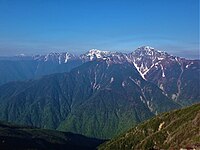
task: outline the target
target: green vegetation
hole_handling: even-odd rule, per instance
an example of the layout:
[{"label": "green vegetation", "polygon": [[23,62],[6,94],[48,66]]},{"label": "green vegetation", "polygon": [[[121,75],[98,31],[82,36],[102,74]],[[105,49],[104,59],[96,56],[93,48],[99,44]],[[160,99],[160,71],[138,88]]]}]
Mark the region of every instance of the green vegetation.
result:
[{"label": "green vegetation", "polygon": [[99,61],[95,62],[88,62],[74,69],[69,73],[55,74],[47,76],[37,80],[32,80],[25,82],[18,82],[5,84],[0,87],[0,120],[1,120],[48,129],[57,129],[59,130],[82,134],[87,136],[105,139],[111,138],[129,129],[133,126],[153,116],[158,113],[165,112],[174,109],[179,108],[179,105],[174,102],[164,95],[160,89],[155,85],[144,80],[142,78],[132,64],[108,64],[103,61]]},{"label": "green vegetation", "polygon": [[164,113],[142,123],[135,127],[131,129],[127,132],[99,146],[99,150],[115,150],[113,149],[119,150],[142,149],[146,150],[147,149],[178,149],[190,146],[191,147],[196,146],[200,146],[200,104],[195,104],[195,105],[182,109]]}]

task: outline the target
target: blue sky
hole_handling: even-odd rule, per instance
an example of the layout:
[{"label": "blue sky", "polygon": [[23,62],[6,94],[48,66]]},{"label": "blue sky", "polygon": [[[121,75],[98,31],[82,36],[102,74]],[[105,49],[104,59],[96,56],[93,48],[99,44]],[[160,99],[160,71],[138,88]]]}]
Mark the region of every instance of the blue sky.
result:
[{"label": "blue sky", "polygon": [[54,51],[67,51],[75,53],[81,53],[93,48],[116,51],[130,52],[140,46],[147,45],[163,50],[175,55],[191,58],[199,58],[199,0],[0,0],[0,55],[13,55],[23,53],[27,54],[46,53]]}]

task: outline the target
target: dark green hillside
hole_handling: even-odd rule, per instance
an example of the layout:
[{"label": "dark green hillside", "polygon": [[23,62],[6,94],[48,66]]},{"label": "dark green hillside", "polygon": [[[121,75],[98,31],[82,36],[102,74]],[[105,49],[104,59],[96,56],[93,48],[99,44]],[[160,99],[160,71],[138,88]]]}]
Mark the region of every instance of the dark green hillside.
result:
[{"label": "dark green hillside", "polygon": [[115,150],[145,149],[143,150],[150,149],[178,149],[188,147],[196,147],[200,148],[200,103],[192,106],[182,109],[165,113],[151,119],[139,125],[118,137],[100,146],[98,150],[112,150],[117,149]]},{"label": "dark green hillside", "polygon": [[103,140],[93,139],[95,138],[90,138],[80,135],[71,133],[48,130],[29,127],[15,125],[6,123],[0,122],[0,149],[13,150],[25,150],[29,149],[40,150],[70,150],[95,150],[97,146],[103,142]]},{"label": "dark green hillside", "polygon": [[151,117],[158,113],[169,111],[169,110],[179,108],[179,105],[171,100],[155,85],[144,80],[133,65],[129,63],[125,63],[121,64],[117,63],[102,61],[92,61],[84,64],[74,69],[69,73],[55,74],[47,76],[37,80],[32,80],[25,82],[18,82],[5,84],[0,87],[0,119],[2,120],[49,129],[58,129],[64,131],[68,131],[85,135],[92,137],[105,138],[111,138],[114,136],[127,130],[134,125]]}]

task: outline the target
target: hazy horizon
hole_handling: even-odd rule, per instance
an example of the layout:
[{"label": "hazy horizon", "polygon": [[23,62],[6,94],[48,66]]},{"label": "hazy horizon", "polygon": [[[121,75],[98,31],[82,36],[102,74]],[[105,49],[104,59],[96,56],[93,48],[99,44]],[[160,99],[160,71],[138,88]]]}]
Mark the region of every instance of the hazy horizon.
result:
[{"label": "hazy horizon", "polygon": [[[67,50],[60,50],[54,49],[56,50],[50,49],[47,51],[34,51],[34,53],[30,53],[30,50],[29,53],[23,53],[23,51],[19,52],[15,54],[5,55],[0,55],[0,57],[10,57],[23,55],[26,56],[43,55],[51,53],[60,53],[69,52],[69,53],[77,55],[77,56],[85,53],[89,51],[89,50],[96,49],[101,51],[105,51],[118,52],[127,53],[127,54],[132,52],[136,50],[138,48],[143,46],[139,46],[134,49],[132,50],[113,50],[105,49],[91,48],[87,50],[77,51],[72,51],[65,49]],[[191,54],[191,52],[189,51],[173,51],[162,49],[160,49],[153,47],[154,48],[156,49],[154,50],[166,52],[171,55],[175,56],[182,57],[189,59],[200,59],[198,51],[196,54]],[[142,45],[145,46],[150,46],[148,45]],[[151,45],[150,47],[152,47]]]}]

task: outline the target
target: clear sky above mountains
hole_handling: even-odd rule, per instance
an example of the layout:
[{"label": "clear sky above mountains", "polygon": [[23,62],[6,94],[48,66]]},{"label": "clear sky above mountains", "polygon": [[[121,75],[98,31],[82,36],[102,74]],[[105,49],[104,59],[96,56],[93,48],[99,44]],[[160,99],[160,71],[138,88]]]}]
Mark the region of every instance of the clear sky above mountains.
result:
[{"label": "clear sky above mountains", "polygon": [[46,53],[53,51],[67,51],[77,53],[81,53],[90,49],[95,48],[105,50],[111,50],[127,52],[132,51],[138,47],[144,45],[148,45],[168,52],[172,54],[184,57],[195,58],[199,58],[199,0],[0,0],[0,55],[13,55],[23,53],[27,54]]}]

